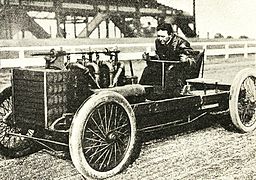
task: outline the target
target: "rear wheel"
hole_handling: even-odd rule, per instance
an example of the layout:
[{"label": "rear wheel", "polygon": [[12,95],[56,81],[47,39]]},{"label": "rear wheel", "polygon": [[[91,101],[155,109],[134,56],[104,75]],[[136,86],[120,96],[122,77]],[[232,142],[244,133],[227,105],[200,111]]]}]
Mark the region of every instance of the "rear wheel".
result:
[{"label": "rear wheel", "polygon": [[230,112],[232,122],[236,128],[242,132],[248,132],[253,131],[256,127],[256,72],[254,69],[248,68],[243,70],[242,70],[238,73],[233,81],[232,85],[231,85],[229,102]]},{"label": "rear wheel", "polygon": [[23,135],[32,136],[35,134],[35,130],[33,130],[25,128],[16,127],[14,124],[12,113],[12,91],[11,87],[9,87],[5,89],[0,93],[0,153],[5,156],[13,158],[18,157],[24,156],[30,154],[36,150],[35,146],[33,141],[29,139],[17,136],[11,135],[9,134],[14,133],[19,135]]},{"label": "rear wheel", "polygon": [[133,157],[139,153],[138,149],[137,133],[135,117],[134,113],[130,105],[124,97],[117,93],[113,92],[101,92],[92,96],[85,102],[74,117],[71,127],[69,143],[70,147],[70,152],[72,160],[75,166],[82,175],[86,177],[103,178],[112,176],[118,173],[128,166],[133,161]]}]

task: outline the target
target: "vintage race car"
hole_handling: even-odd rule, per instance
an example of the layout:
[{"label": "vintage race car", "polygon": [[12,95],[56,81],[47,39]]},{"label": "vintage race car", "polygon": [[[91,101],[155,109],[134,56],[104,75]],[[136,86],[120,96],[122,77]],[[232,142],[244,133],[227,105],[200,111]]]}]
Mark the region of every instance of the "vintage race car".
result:
[{"label": "vintage race car", "polygon": [[[138,84],[138,77],[134,75],[132,62],[128,62],[131,71],[130,75],[126,75],[124,63],[118,60],[119,50],[109,51],[70,52],[51,50],[51,52],[34,54],[34,56],[45,55],[46,67],[36,67],[13,69],[12,74],[12,86],[5,89],[0,93],[0,153],[9,157],[20,157],[38,150],[39,144],[48,147],[52,143],[68,148],[74,165],[84,177],[95,178],[107,178],[120,172],[133,162],[140,152],[139,140],[143,133],[153,131],[172,126],[178,126],[190,123],[212,112],[230,112],[232,123],[236,129],[242,132],[249,132],[254,130],[256,126],[255,110],[256,94],[255,84],[256,72],[252,69],[245,69],[238,73],[231,85],[220,83],[215,80],[202,78],[204,63],[204,51],[197,54],[195,65],[186,79],[186,83],[178,95],[174,96],[167,87],[165,66],[172,64],[177,65],[177,61],[155,60],[149,60],[155,63],[160,63],[162,67],[162,79],[160,85],[144,85]],[[72,54],[81,55],[82,58],[77,60],[71,59]],[[106,60],[101,60],[100,55],[110,57]]]}]

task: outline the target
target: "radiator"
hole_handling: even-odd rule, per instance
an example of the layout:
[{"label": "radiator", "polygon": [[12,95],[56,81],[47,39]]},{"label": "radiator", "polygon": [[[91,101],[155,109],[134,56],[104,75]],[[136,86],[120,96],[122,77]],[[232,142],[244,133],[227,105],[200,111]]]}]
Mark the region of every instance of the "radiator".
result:
[{"label": "radiator", "polygon": [[47,129],[56,119],[60,117],[67,112],[67,96],[68,86],[69,72],[67,71],[47,69],[14,69],[13,72],[12,82],[13,88],[13,107],[15,122],[18,124],[25,124],[29,127],[44,127]]}]

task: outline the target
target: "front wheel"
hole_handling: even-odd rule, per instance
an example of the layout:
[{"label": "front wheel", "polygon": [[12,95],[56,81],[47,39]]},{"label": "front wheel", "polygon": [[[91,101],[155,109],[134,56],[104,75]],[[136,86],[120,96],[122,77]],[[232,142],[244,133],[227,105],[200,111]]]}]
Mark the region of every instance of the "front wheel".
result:
[{"label": "front wheel", "polygon": [[134,156],[138,153],[137,148],[139,148],[137,141],[137,133],[135,115],[130,105],[126,99],[118,93],[106,91],[91,96],[80,108],[75,115],[71,126],[69,142],[70,152],[73,163],[78,170],[84,177],[105,178],[112,176],[120,172],[132,162]]},{"label": "front wheel", "polygon": [[231,85],[229,102],[230,114],[232,122],[236,128],[242,132],[249,132],[253,131],[256,127],[256,72],[255,70],[250,68],[246,68],[246,69],[241,70],[236,76],[233,81],[232,85]]}]

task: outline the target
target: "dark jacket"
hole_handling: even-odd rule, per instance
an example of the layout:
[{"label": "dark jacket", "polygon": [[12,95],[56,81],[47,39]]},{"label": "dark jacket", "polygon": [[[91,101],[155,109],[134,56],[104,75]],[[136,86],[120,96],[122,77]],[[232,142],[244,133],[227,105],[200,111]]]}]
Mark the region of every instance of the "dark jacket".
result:
[{"label": "dark jacket", "polygon": [[[174,90],[180,91],[182,87],[185,83],[185,79],[187,79],[187,68],[189,68],[194,60],[193,54],[193,50],[190,46],[190,43],[184,39],[176,35],[173,35],[169,42],[163,46],[158,39],[155,40],[156,52],[158,59],[162,60],[177,61],[182,61],[182,63],[173,65],[173,64],[168,65],[168,63],[165,63],[165,89],[171,92],[176,91]],[[140,80],[140,84],[155,85],[161,85],[162,79],[162,64],[158,62],[154,62],[149,59],[147,62],[147,66],[144,70],[142,76]],[[183,58],[180,57],[183,56]]]},{"label": "dark jacket", "polygon": [[180,55],[182,54],[186,56],[188,56],[191,54],[192,48],[190,47],[190,43],[184,39],[174,34],[173,36],[167,44],[163,45],[162,45],[158,39],[155,40],[156,53],[159,57],[159,58],[163,60],[178,61],[180,60]]}]

